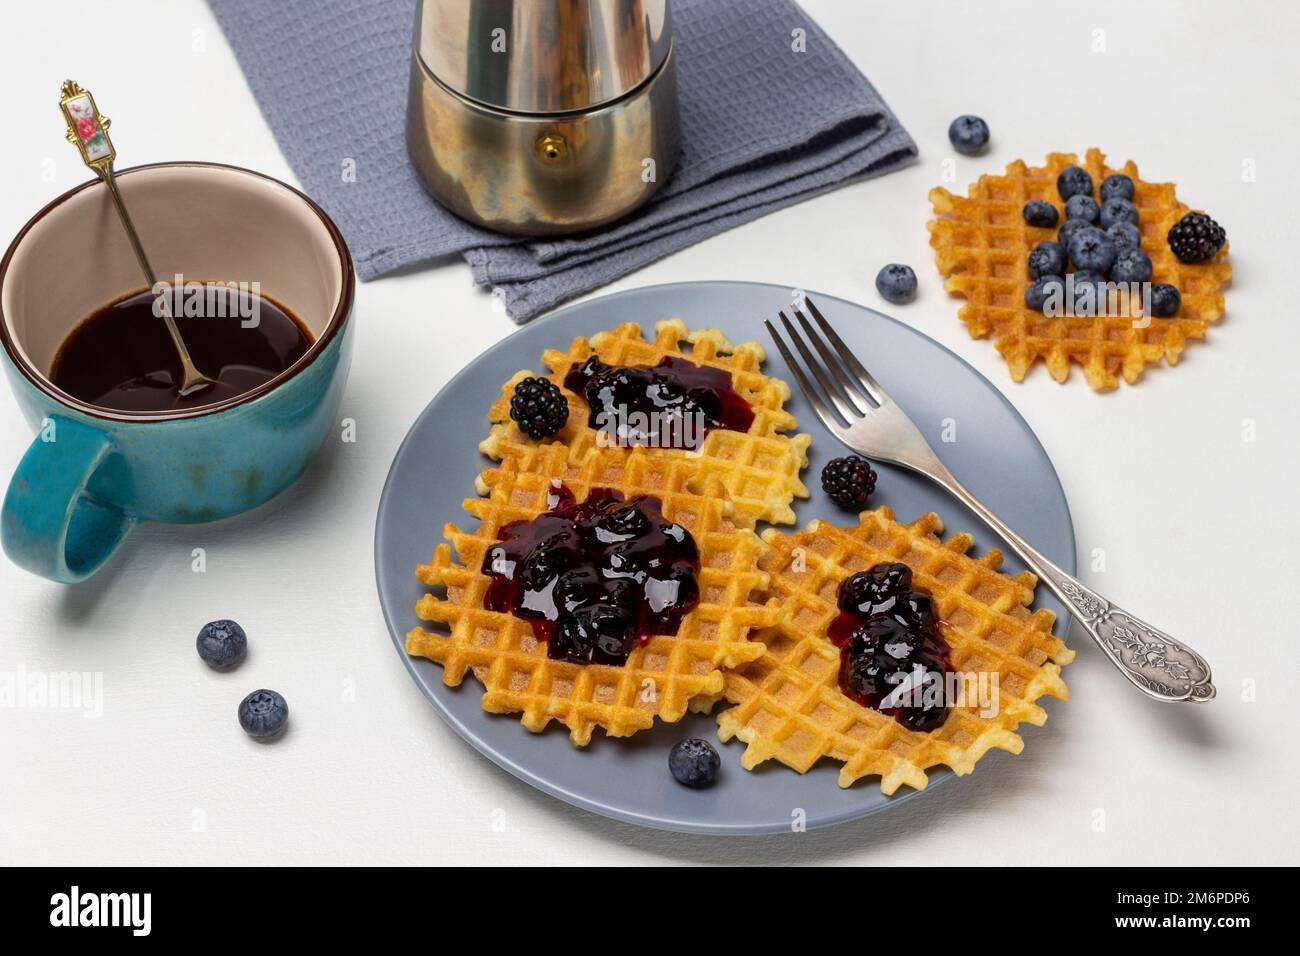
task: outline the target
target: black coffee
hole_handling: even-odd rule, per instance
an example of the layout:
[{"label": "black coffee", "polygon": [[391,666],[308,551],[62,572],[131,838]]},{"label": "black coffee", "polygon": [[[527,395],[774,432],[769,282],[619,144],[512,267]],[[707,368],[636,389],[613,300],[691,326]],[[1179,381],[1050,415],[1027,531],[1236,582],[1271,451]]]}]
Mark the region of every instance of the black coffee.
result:
[{"label": "black coffee", "polygon": [[[180,362],[163,319],[155,313],[155,297],[148,289],[101,307],[79,323],[57,350],[49,379],[62,391],[95,406],[124,412],[156,412],[182,410],[223,401],[251,390],[277,376],[305,354],[314,338],[296,318],[267,298],[233,288],[207,289],[209,307],[203,316],[176,315],[177,326],[197,368],[217,384],[182,397],[176,390],[182,378]],[[258,318],[255,327],[244,327],[250,313]]]}]

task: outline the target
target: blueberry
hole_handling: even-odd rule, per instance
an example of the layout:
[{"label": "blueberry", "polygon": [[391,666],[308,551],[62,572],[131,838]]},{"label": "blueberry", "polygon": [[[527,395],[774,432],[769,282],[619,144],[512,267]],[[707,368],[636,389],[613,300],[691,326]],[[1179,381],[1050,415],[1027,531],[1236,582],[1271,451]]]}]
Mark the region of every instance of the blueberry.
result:
[{"label": "blueberry", "polygon": [[1127,249],[1140,248],[1141,238],[1141,233],[1137,226],[1130,222],[1118,221],[1106,228],[1107,233],[1115,243],[1118,250],[1122,252]]},{"label": "blueberry", "polygon": [[1068,249],[1068,245],[1073,236],[1084,229],[1093,228],[1090,223],[1083,219],[1068,219],[1062,226],[1058,233],[1058,242],[1064,247]]},{"label": "blueberry", "polygon": [[951,122],[948,132],[949,140],[956,151],[964,155],[976,155],[984,150],[990,139],[989,127],[983,119],[972,115],[962,115]]},{"label": "blueberry", "polygon": [[233,669],[245,659],[247,651],[247,635],[240,625],[233,621],[224,619],[205,624],[198,634],[196,644],[198,654],[204,662],[214,669],[223,671]]},{"label": "blueberry", "polygon": [[1055,206],[1049,202],[1041,200],[1031,200],[1024,205],[1023,215],[1027,224],[1037,227],[1051,228],[1056,226],[1059,220],[1059,213]]},{"label": "blueberry", "polygon": [[1090,228],[1077,232],[1070,240],[1068,246],[1069,258],[1078,268],[1104,273],[1109,270],[1117,255],[1117,249],[1114,242],[1107,234],[1096,228]]},{"label": "blueberry", "polygon": [[1145,252],[1139,248],[1126,250],[1118,254],[1111,269],[1111,277],[1113,281],[1127,283],[1139,283],[1148,281],[1151,277],[1153,270],[1151,260]]},{"label": "blueberry", "polygon": [[1157,317],[1171,317],[1177,313],[1181,305],[1181,297],[1177,288],[1173,285],[1162,283],[1156,283],[1151,286],[1151,315]]},{"label": "blueberry", "polygon": [[886,667],[898,667],[897,662],[907,661],[919,652],[925,640],[925,635],[916,628],[910,627],[907,621],[891,615],[878,614],[870,616],[865,623],[854,630],[850,638],[848,652],[851,657],[863,657],[874,656],[878,662]]},{"label": "blueberry", "polygon": [[671,748],[668,759],[669,768],[674,778],[683,785],[694,788],[702,788],[710,786],[715,782],[720,766],[720,757],[714,748],[707,742],[698,738],[687,738],[677,743]]},{"label": "blueberry", "polygon": [[[935,730],[946,721],[948,710],[940,694],[936,700],[935,695],[923,693],[921,702],[903,707],[898,719],[905,726],[914,731],[925,732]],[[925,688],[937,682],[938,686],[943,687],[944,672],[937,661],[926,660],[923,666],[923,676],[911,686]]]},{"label": "blueberry", "polygon": [[909,592],[900,603],[895,606],[892,613],[896,620],[912,631],[932,631],[936,618],[932,597],[915,592]]},{"label": "blueberry", "polygon": [[1025,302],[1028,307],[1035,310],[1042,311],[1050,296],[1055,296],[1059,307],[1063,293],[1063,279],[1058,275],[1044,275],[1034,280],[1026,290],[1025,295]]},{"label": "blueberry", "polygon": [[288,721],[288,706],[283,696],[276,691],[261,689],[251,693],[243,699],[238,708],[238,717],[241,726],[249,736],[262,740],[273,738],[282,733]]},{"label": "blueberry", "polygon": [[1081,269],[1071,273],[1071,279],[1076,286],[1085,284],[1092,285],[1096,285],[1103,284],[1106,280],[1104,275],[1096,271]]},{"label": "blueberry", "polygon": [[1104,179],[1100,187],[1100,196],[1103,202],[1113,198],[1132,199],[1135,192],[1134,184],[1131,178],[1123,174],[1112,174]]},{"label": "blueberry", "polygon": [[1140,219],[1137,207],[1130,200],[1123,198],[1112,198],[1105,201],[1100,210],[1100,220],[1102,228],[1108,228],[1115,223],[1124,222],[1136,225]]},{"label": "blueberry", "polygon": [[892,608],[895,602],[912,588],[912,571],[906,564],[885,562],[873,566],[867,570],[856,573],[843,581],[838,588],[838,606],[842,611],[867,615],[883,612]]},{"label": "blueberry", "polygon": [[880,295],[888,301],[894,303],[903,303],[913,300],[917,290],[917,276],[911,267],[903,264],[892,263],[883,267],[876,276],[875,284]]},{"label": "blueberry", "polygon": [[1097,203],[1089,195],[1077,194],[1070,197],[1065,204],[1065,212],[1067,220],[1080,219],[1092,223],[1096,222],[1100,211]]},{"label": "blueberry", "polygon": [[1062,199],[1067,200],[1076,195],[1084,195],[1091,196],[1093,189],[1093,182],[1089,172],[1077,166],[1068,166],[1060,173],[1057,180],[1057,188]]},{"label": "blueberry", "polygon": [[1028,256],[1028,268],[1029,274],[1033,279],[1048,275],[1061,275],[1066,271],[1067,257],[1064,249],[1059,243],[1050,241],[1037,244]]}]

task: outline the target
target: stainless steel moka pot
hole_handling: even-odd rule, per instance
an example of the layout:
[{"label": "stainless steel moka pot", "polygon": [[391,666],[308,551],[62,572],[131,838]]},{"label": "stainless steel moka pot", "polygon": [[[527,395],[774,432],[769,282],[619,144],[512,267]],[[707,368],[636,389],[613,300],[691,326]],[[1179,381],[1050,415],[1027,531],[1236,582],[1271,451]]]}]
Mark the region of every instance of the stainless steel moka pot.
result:
[{"label": "stainless steel moka pot", "polygon": [[561,234],[590,229],[619,218],[647,201],[667,179],[679,155],[677,92],[668,0],[422,0],[416,13],[407,122],[408,153],[432,195],[461,217],[494,230],[523,235]]}]

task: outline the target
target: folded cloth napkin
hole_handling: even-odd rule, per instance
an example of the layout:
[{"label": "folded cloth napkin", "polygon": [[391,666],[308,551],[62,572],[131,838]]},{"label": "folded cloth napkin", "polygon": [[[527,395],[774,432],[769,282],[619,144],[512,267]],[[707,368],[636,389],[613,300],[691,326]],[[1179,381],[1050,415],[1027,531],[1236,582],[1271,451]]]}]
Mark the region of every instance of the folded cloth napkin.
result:
[{"label": "folded cloth napkin", "polygon": [[349,243],[362,280],[452,252],[466,257],[476,282],[490,287],[519,322],[711,235],[851,181],[896,169],[915,158],[916,146],[867,79],[792,0],[672,0],[683,153],[674,174],[650,203],[616,223],[581,235],[525,241],[478,227],[448,212],[426,193],[406,154],[404,124],[415,0],[208,0],[282,149],[304,188],[331,214]]}]

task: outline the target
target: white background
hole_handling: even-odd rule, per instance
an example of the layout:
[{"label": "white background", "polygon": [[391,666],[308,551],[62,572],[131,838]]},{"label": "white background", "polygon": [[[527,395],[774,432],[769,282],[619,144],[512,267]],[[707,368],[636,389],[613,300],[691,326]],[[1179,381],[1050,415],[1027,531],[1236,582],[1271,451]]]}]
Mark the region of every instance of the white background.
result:
[{"label": "white background", "polygon": [[[459,741],[412,685],[384,630],[370,562],[375,508],[389,463],[409,424],[451,374],[514,328],[458,261],[359,286],[355,359],[342,413],[357,420],[356,444],[331,443],[300,484],[254,514],[209,526],[139,528],[109,568],[77,588],[40,581],[0,558],[0,670],[103,672],[103,717],[65,710],[0,708],[0,863],[642,862],[1075,863],[1296,863],[1296,522],[1297,186],[1300,9],[1279,3],[873,3],[809,0],[807,9],[878,87],[921,145],[918,166],[793,207],[677,254],[618,282],[610,290],[681,280],[752,279],[782,282],[882,307],[871,280],[885,261],[911,262],[921,278],[919,301],[888,310],[971,361],[1022,411],[1055,461],[1072,508],[1085,580],[1195,646],[1212,662],[1220,697],[1205,708],[1148,703],[1075,630],[1070,703],[1051,705],[1048,726],[1028,729],[1023,755],[991,754],[974,773],[891,812],[831,830],[767,839],[703,839],[642,830],[574,810],[518,782]],[[1182,197],[1227,226],[1236,274],[1224,320],[1174,368],[1155,368],[1135,387],[1097,396],[1078,373],[1061,387],[1041,367],[1016,386],[990,342],[969,339],[939,281],[927,243],[928,189],[942,180],[948,121],[966,111],[986,117],[995,137],[988,157],[956,160],[958,186],[1015,158],[1099,145],[1117,162],[1133,156],[1147,179],[1177,181]],[[0,89],[5,90],[0,226],[5,242],[49,198],[86,178],[57,116],[56,91],[66,75],[89,85],[110,117],[122,164],[197,158],[239,164],[295,181],[203,2],[114,2],[6,3],[0,21]],[[247,741],[234,719],[239,698],[260,685],[280,689],[292,705],[292,732],[270,748]],[[231,675],[213,674],[194,655],[194,634],[204,621],[229,615],[249,630],[251,658]],[[9,474],[32,437],[10,399],[0,399],[0,478]],[[207,573],[190,572],[194,547],[207,549]],[[1105,549],[1105,572],[1089,571],[1094,549]]]}]

